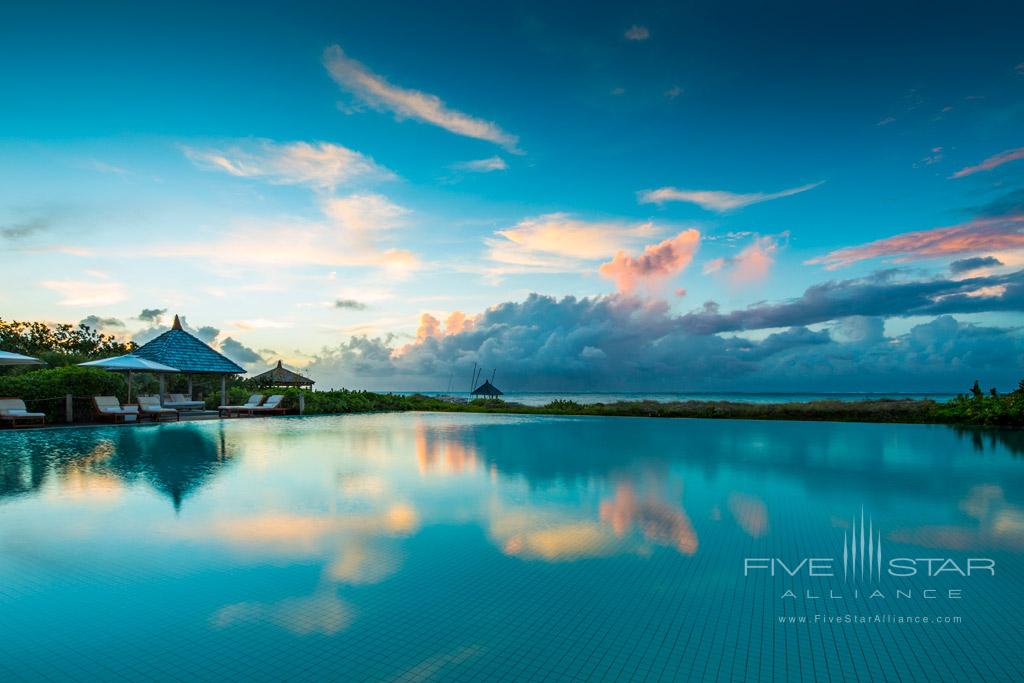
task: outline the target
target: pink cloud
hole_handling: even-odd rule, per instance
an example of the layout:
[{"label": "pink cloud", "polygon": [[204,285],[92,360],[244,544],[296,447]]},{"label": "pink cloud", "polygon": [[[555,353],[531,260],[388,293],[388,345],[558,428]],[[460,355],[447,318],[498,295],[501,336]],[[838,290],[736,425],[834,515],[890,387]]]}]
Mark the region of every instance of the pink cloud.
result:
[{"label": "pink cloud", "polygon": [[416,336],[416,343],[421,343],[430,338],[440,338],[442,335],[441,322],[435,317],[428,313],[422,313]]},{"label": "pink cloud", "polygon": [[598,272],[602,275],[614,281],[620,292],[631,293],[639,286],[653,288],[666,279],[682,271],[691,262],[700,240],[700,232],[694,229],[688,229],[671,238],[654,245],[647,245],[639,256],[634,257],[629,255],[624,251],[619,251],[612,260],[601,265]]},{"label": "pink cloud", "polygon": [[[705,263],[703,270],[704,275],[725,270],[733,284],[749,284],[760,281],[766,278],[775,260],[774,255],[778,248],[778,238],[774,236],[757,237],[753,242],[733,258],[717,258]],[[783,238],[789,233],[783,233]]]},{"label": "pink cloud", "polygon": [[448,335],[458,334],[471,331],[476,321],[472,318],[468,317],[461,311],[455,310],[447,318],[445,322],[445,334]]},{"label": "pink cloud", "polygon": [[953,226],[910,232],[858,246],[840,249],[806,262],[811,265],[820,264],[831,270],[871,258],[892,257],[898,262],[934,257],[1008,249],[1024,248],[1024,213],[1004,217],[974,220]]},{"label": "pink cloud", "polygon": [[477,321],[477,316],[467,316],[463,311],[455,310],[447,316],[443,325],[439,319],[430,313],[421,313],[415,341],[399,349],[397,353],[401,355],[407,352],[415,346],[422,344],[431,338],[439,340],[447,336],[456,335],[472,331]]},{"label": "pink cloud", "polygon": [[764,237],[757,240],[738,255],[735,262],[735,268],[732,274],[733,281],[742,284],[760,281],[767,277],[769,270],[774,261],[773,255],[777,249],[777,243],[772,237]]},{"label": "pink cloud", "polygon": [[950,178],[960,178],[980,172],[990,170],[1013,161],[1024,159],[1024,147],[1005,151],[989,157],[978,164],[966,167],[953,174]]}]

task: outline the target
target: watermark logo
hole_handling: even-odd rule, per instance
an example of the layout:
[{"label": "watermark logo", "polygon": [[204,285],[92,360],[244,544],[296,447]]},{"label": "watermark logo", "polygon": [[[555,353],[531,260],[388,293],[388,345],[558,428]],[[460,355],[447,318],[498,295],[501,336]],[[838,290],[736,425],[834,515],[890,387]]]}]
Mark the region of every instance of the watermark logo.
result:
[{"label": "watermark logo", "polygon": [[[965,579],[981,576],[995,576],[996,561],[987,557],[965,557],[900,555],[887,545],[883,553],[882,530],[862,507],[859,513],[852,515],[849,528],[843,531],[842,544],[837,555],[825,553],[795,557],[745,557],[743,563],[743,577],[765,576],[790,580],[781,598],[797,598],[797,584],[805,579],[822,579],[812,583],[813,589],[801,590],[805,599],[886,599],[890,597],[904,599],[917,597],[933,599],[941,595],[950,599],[962,599],[963,588],[947,583],[908,584],[904,579]],[[887,589],[881,584],[889,577],[900,579]]]},{"label": "watermark logo", "polygon": [[867,530],[865,534],[865,511],[861,507],[859,525],[856,514],[851,518],[851,531],[844,531],[842,554],[843,575],[844,581],[851,580],[863,580],[866,576],[869,581],[881,579],[883,566],[882,557],[881,530],[875,529],[872,518],[867,518]]}]

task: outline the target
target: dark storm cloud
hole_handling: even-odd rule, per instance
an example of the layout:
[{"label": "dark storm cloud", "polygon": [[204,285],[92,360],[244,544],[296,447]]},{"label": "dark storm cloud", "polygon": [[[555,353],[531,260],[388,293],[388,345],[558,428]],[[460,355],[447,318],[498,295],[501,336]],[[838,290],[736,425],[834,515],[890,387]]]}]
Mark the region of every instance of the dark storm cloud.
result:
[{"label": "dark storm cloud", "polygon": [[203,326],[194,330],[193,333],[196,337],[208,344],[212,344],[220,333],[220,329],[210,326]]},{"label": "dark storm cloud", "polygon": [[992,256],[987,256],[983,257],[975,257],[958,260],[951,263],[949,269],[951,273],[956,274],[967,272],[987,267],[993,267],[1002,266],[1003,264],[1000,260]]},{"label": "dark storm cloud", "polygon": [[809,287],[800,298],[781,303],[764,303],[722,314],[715,305],[679,317],[676,324],[688,333],[702,335],[816,324],[854,315],[891,317],[922,316],[955,313],[971,313],[991,311],[1024,311],[1024,270],[1006,275],[970,278],[962,280],[937,279],[910,281],[900,279],[899,271],[884,271],[867,278],[826,282]]},{"label": "dark storm cloud", "polygon": [[105,318],[95,315],[90,315],[80,321],[80,324],[98,331],[102,331],[111,328],[125,328],[124,322],[116,318],[110,317]]},{"label": "dark storm cloud", "polygon": [[148,322],[158,322],[162,315],[166,313],[168,309],[148,308],[143,308],[137,319]]},{"label": "dark storm cloud", "polygon": [[18,240],[30,237],[46,231],[51,227],[52,223],[50,218],[37,217],[4,224],[0,225],[0,237],[11,240]]},{"label": "dark storm cloud", "polygon": [[986,217],[999,217],[1013,215],[1024,214],[1024,189],[1018,189],[1000,196],[980,206],[973,207],[970,212],[977,216]]},{"label": "dark storm cloud", "polygon": [[[220,333],[220,329],[210,326],[204,326],[197,328],[192,327],[185,316],[180,316],[179,320],[184,330],[208,344],[212,344]],[[132,340],[141,345],[159,336],[171,328],[166,325],[153,325],[136,333]],[[144,309],[138,318],[153,322],[158,321],[167,309]]]},{"label": "dark storm cloud", "polygon": [[[1024,361],[1024,343],[1016,330],[977,326],[957,321],[943,310],[1020,310],[1020,278],[973,278],[964,286],[944,280],[914,283],[899,281],[900,274],[891,272],[865,279],[834,283],[809,289],[802,298],[782,304],[764,304],[724,315],[712,301],[696,312],[674,317],[667,304],[619,296],[557,299],[534,294],[521,302],[505,302],[474,318],[472,329],[458,334],[429,336],[403,347],[393,338],[354,337],[336,347],[324,350],[308,368],[330,386],[428,389],[446,386],[449,377],[469,377],[474,361],[488,370],[498,369],[497,385],[516,390],[740,390],[761,389],[922,391],[960,389],[976,375],[997,386],[1013,386]],[[886,336],[883,317],[912,314],[936,316],[905,334]],[[765,328],[782,328],[761,338],[732,334],[740,330],[754,331]],[[980,287],[1006,288],[1001,294],[977,294]],[[828,322],[826,329],[811,330],[806,325]]]},{"label": "dark storm cloud", "polygon": [[220,351],[226,356],[232,360],[242,365],[251,365],[265,362],[260,354],[235,339],[228,337],[220,345]]}]

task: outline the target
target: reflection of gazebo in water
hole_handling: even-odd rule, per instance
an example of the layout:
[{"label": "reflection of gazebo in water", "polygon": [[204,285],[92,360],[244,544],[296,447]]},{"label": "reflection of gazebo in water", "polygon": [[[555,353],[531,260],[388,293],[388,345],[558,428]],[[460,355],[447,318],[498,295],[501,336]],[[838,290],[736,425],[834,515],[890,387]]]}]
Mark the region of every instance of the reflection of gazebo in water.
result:
[{"label": "reflection of gazebo in water", "polygon": [[44,448],[30,442],[10,449],[0,457],[0,500],[37,493],[52,478],[77,480],[79,486],[90,477],[115,477],[127,483],[145,481],[156,491],[170,499],[175,509],[180,510],[183,500],[199,490],[233,459],[234,447],[229,451],[222,425],[182,423],[167,426],[161,429],[125,429],[67,430],[60,447]]},{"label": "reflection of gazebo in water", "polygon": [[184,424],[173,429],[147,430],[120,430],[111,457],[104,465],[126,482],[142,478],[156,490],[170,498],[175,510],[179,510],[184,499],[199,489],[229,461],[222,426],[219,435],[205,425]]},{"label": "reflection of gazebo in water", "polygon": [[252,380],[257,386],[274,387],[294,387],[311,389],[316,382],[282,366],[282,361],[278,360],[276,367],[253,377]]},{"label": "reflection of gazebo in water", "polygon": [[[176,314],[172,328],[134,351],[134,355],[149,360],[176,368],[188,376],[189,386],[189,399],[192,400],[192,374],[221,375],[221,401],[226,403],[226,376],[246,373],[244,369],[197,338],[184,330]],[[164,375],[160,374],[160,393],[162,399],[165,392]]]},{"label": "reflection of gazebo in water", "polygon": [[498,389],[492,384],[490,380],[488,380],[471,392],[473,396],[484,396],[492,398],[503,395],[503,392]]}]

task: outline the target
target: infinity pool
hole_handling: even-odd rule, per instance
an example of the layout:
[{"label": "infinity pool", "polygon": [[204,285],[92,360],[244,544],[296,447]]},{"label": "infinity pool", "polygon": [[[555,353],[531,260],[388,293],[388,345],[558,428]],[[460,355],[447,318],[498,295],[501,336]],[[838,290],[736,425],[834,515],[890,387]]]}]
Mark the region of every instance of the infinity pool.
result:
[{"label": "infinity pool", "polygon": [[379,414],[0,433],[0,679],[291,680],[682,680],[1021,680],[1024,594],[1024,437],[1021,432],[967,432],[936,426],[425,414]]}]

